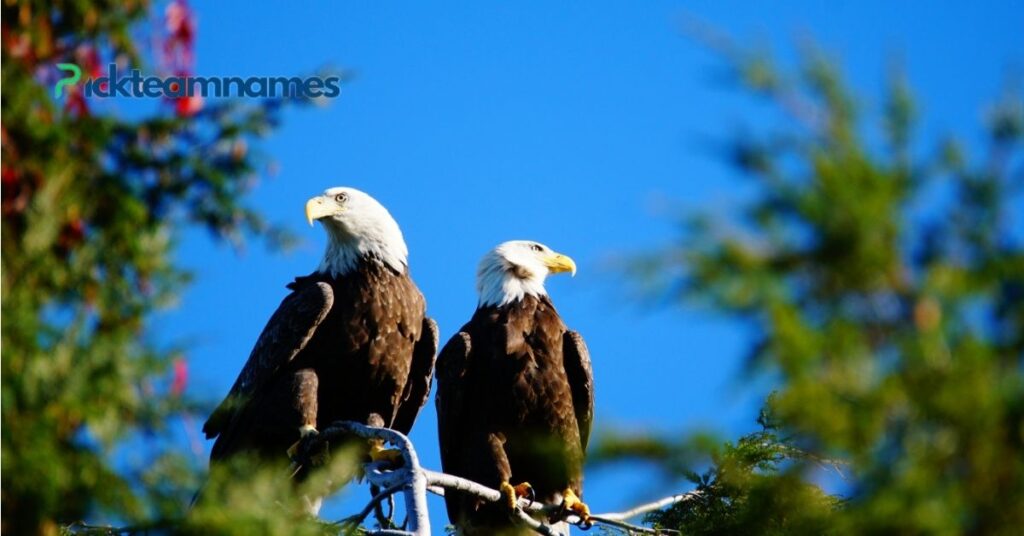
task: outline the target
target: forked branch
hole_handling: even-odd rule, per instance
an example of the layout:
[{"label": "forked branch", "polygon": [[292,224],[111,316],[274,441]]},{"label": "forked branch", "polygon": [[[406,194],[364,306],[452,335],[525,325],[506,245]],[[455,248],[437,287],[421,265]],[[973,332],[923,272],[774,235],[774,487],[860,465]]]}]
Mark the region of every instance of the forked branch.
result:
[{"label": "forked branch", "polygon": [[[401,530],[388,529],[367,532],[372,535],[429,536],[430,531],[426,500],[427,491],[443,496],[446,490],[454,490],[474,495],[489,502],[503,501],[502,494],[497,490],[463,478],[422,468],[412,442],[404,435],[391,429],[367,426],[353,422],[336,422],[318,434],[314,442],[331,441],[341,437],[354,435],[367,439],[380,439],[389,443],[402,453],[403,465],[398,468],[391,468],[378,463],[366,464],[366,476],[369,482],[382,489],[358,515],[340,521],[347,531],[354,530],[387,497],[399,493],[403,495],[407,513],[407,525]],[[621,512],[591,515],[589,521],[616,528],[628,534],[671,534],[675,532],[628,524],[626,520],[696,497],[699,490],[668,497]],[[519,498],[515,514],[522,523],[541,535],[556,536],[562,533],[549,524],[539,520],[530,514],[543,514],[543,518],[583,526],[585,521],[573,513],[564,511],[561,505],[550,505]]]}]

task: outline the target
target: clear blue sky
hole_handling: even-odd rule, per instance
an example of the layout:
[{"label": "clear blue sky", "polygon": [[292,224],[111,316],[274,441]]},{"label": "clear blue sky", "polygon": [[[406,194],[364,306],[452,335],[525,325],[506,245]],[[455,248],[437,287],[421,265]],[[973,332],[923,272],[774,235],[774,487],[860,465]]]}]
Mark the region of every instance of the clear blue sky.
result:
[{"label": "clear blue sky", "polygon": [[[747,42],[763,42],[790,60],[796,37],[811,36],[843,62],[854,86],[868,97],[878,97],[889,60],[901,57],[926,114],[925,134],[978,133],[982,106],[996,95],[1007,75],[1024,67],[1024,11],[1018,2],[921,2],[532,2],[436,5],[414,2],[284,3],[263,8],[251,2],[198,2],[197,75],[304,75],[328,63],[357,73],[329,107],[289,111],[281,128],[260,146],[281,168],[275,177],[263,177],[249,201],[270,219],[291,228],[305,243],[285,256],[255,245],[240,255],[193,229],[182,232],[177,258],[197,276],[175,309],[159,316],[159,340],[190,340],[191,390],[214,398],[227,392],[263,325],[285,294],[285,282],[316,267],[325,240],[322,231],[304,224],[303,201],[329,186],[350,185],[371,193],[389,208],[405,231],[413,274],[446,340],[471,314],[476,302],[473,277],[478,257],[501,240],[535,238],[576,258],[580,269],[577,278],[553,277],[547,287],[567,323],[586,337],[593,357],[597,389],[597,426],[679,431],[708,426],[730,436],[752,429],[761,390],[737,379],[747,341],[740,326],[701,310],[649,311],[629,300],[630,283],[606,267],[610,258],[670,241],[674,229],[658,205],[670,198],[693,210],[725,208],[742,185],[702,147],[701,139],[722,139],[734,128],[766,117],[753,102],[712,84],[713,56],[681,35],[679,21],[692,14]],[[649,472],[634,469],[597,471],[588,477],[586,498],[598,512],[612,510],[665,491]],[[432,400],[411,434],[427,467],[439,467]],[[363,505],[367,492],[360,488],[324,510],[335,519]],[[443,507],[435,501],[431,515],[438,530],[446,523]]]}]

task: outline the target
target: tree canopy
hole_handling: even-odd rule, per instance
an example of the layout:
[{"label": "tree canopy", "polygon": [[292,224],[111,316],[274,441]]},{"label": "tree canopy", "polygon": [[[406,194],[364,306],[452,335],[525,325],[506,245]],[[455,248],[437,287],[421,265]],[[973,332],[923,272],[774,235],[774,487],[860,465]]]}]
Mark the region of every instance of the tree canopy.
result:
[{"label": "tree canopy", "polygon": [[[607,456],[653,458],[668,470],[689,477],[706,495],[653,516],[652,521],[688,534],[871,533],[938,534],[1014,534],[1024,523],[1024,254],[1019,224],[1024,178],[1024,97],[1013,85],[987,111],[982,145],[966,132],[935,141],[919,139],[918,114],[910,89],[897,71],[877,107],[852,93],[835,63],[818,50],[807,49],[794,72],[779,67],[766,55],[714,39],[730,81],[778,112],[773,127],[753,126],[722,143],[721,160],[756,188],[734,211],[686,216],[677,242],[633,260],[630,272],[653,294],[742,320],[756,336],[746,364],[750,372],[769,376],[778,387],[766,405],[763,431],[722,446],[706,440],[669,441],[647,437],[616,437],[605,444]],[[827,496],[813,486],[832,465],[838,459],[844,478],[825,478],[840,498]],[[703,475],[694,469],[711,464]]]},{"label": "tree canopy", "polygon": [[[131,523],[179,516],[199,481],[190,456],[161,448],[160,438],[176,418],[205,407],[186,397],[187,367],[181,349],[152,343],[151,313],[170,303],[189,277],[171,258],[177,232],[184,225],[204,226],[215,236],[238,244],[245,236],[261,236],[279,246],[288,239],[243,203],[266,158],[248,149],[253,140],[266,134],[278,121],[283,100],[204,102],[197,97],[166,100],[142,117],[129,119],[112,107],[86,100],[78,87],[66,88],[64,98],[53,99],[58,63],[75,63],[87,74],[102,73],[108,62],[123,68],[153,68],[180,75],[191,72],[195,24],[185,2],[170,3],[154,36],[141,24],[151,9],[146,1],[31,1],[3,3],[2,138],[2,292],[3,532],[14,534],[55,534],[59,525],[102,514]],[[111,454],[128,440],[138,455],[115,460]],[[159,41],[158,51],[139,50],[136,42]]]}]

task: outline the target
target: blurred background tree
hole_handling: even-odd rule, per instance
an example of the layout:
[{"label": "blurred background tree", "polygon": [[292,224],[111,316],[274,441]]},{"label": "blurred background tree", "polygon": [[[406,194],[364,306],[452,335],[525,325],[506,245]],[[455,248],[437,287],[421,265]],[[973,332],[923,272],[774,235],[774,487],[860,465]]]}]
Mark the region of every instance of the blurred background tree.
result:
[{"label": "blurred background tree", "polygon": [[[599,460],[651,459],[672,474],[689,477],[703,494],[650,517],[650,521],[691,534],[774,534],[783,533],[1018,534],[1024,524],[1024,249],[1011,221],[1022,216],[1024,101],[1019,87],[1012,87],[987,111],[983,149],[973,157],[962,137],[931,144],[915,139],[915,101],[899,73],[893,73],[879,113],[866,113],[865,101],[852,95],[833,61],[809,46],[794,73],[775,65],[770,57],[700,29],[700,37],[722,54],[730,83],[763,99],[779,118],[775,130],[753,129],[734,135],[721,153],[726,163],[755,187],[735,210],[684,218],[678,242],[632,260],[631,272],[645,291],[674,303],[697,304],[741,320],[755,333],[747,368],[777,386],[761,419],[764,430],[723,446],[704,436],[676,442],[657,437],[606,437]],[[823,483],[845,498],[840,503],[809,483]],[[841,460],[844,478],[828,477],[834,461]]]},{"label": "blurred background tree", "polygon": [[[185,395],[188,371],[180,349],[151,342],[151,313],[171,302],[189,276],[175,266],[171,254],[177,232],[185,225],[198,225],[237,245],[246,235],[264,237],[271,245],[284,245],[289,237],[266,223],[242,202],[264,159],[248,150],[249,140],[267,133],[276,123],[283,100],[205,102],[198,96],[167,101],[137,118],[126,119],[109,104],[86,100],[77,86],[56,101],[52,94],[60,62],[78,64],[86,77],[105,74],[107,63],[116,63],[121,72],[155,67],[166,74],[192,74],[195,25],[190,7],[183,1],[170,2],[164,13],[151,14],[147,1],[9,1],[3,3],[2,140],[2,302],[3,534],[55,534],[60,526],[86,517],[143,523],[180,516],[198,485],[198,470],[206,465],[188,453],[167,449],[170,424],[200,407]],[[132,456],[110,456],[117,447],[130,450]],[[153,50],[140,50],[135,43],[157,43]]]}]

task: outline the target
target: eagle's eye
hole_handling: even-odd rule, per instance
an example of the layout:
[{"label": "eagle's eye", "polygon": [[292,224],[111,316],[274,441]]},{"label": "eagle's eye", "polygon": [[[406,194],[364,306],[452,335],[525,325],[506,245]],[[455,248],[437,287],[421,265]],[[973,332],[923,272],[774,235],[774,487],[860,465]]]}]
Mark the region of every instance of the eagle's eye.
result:
[{"label": "eagle's eye", "polygon": [[335,200],[339,203],[343,203],[347,201],[348,197],[347,193],[341,192],[343,193],[340,193],[335,196]]},{"label": "eagle's eye", "polygon": [[531,249],[536,252],[542,252],[544,248],[541,245],[537,244],[531,244]]}]

